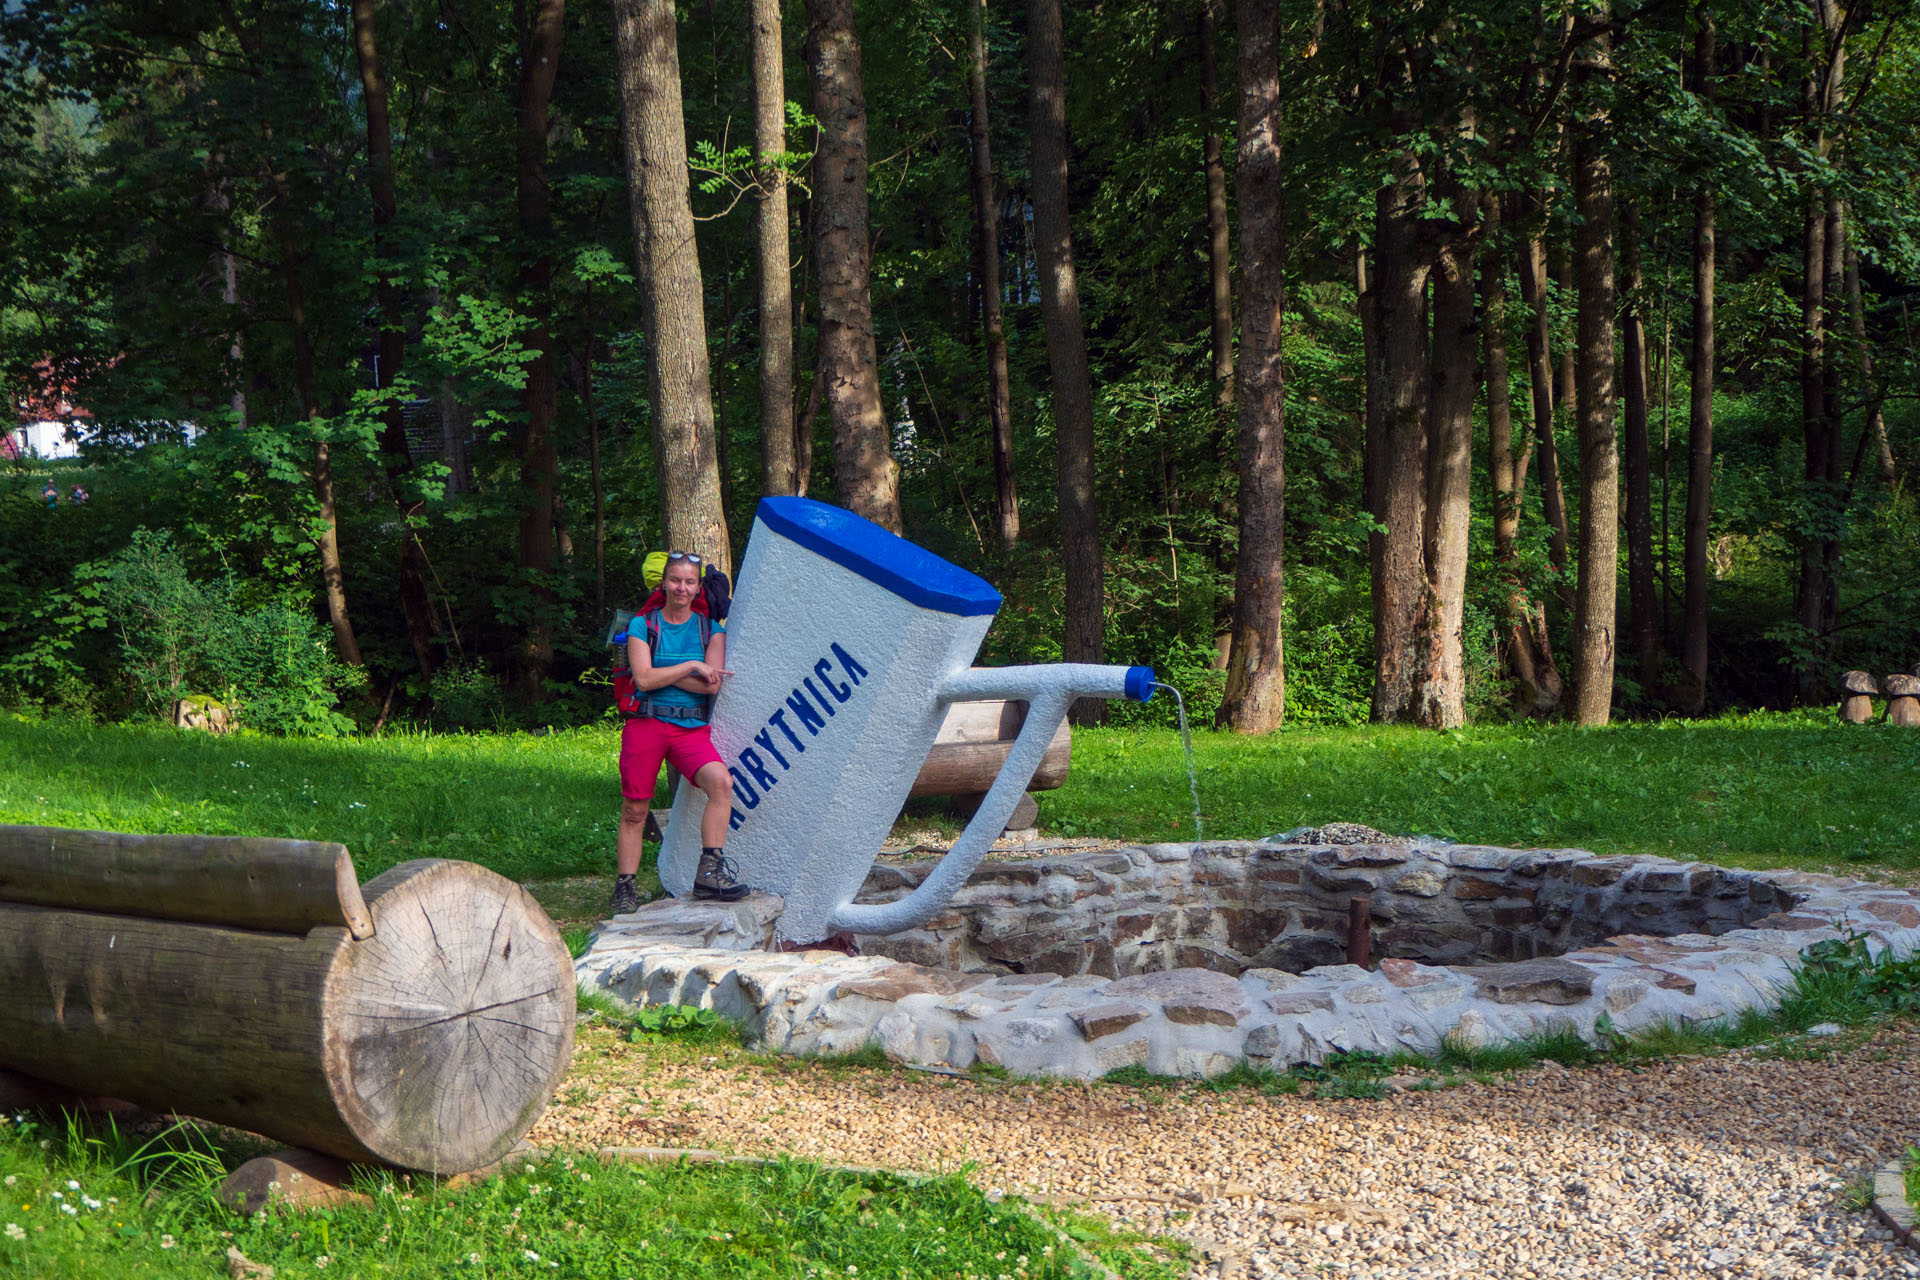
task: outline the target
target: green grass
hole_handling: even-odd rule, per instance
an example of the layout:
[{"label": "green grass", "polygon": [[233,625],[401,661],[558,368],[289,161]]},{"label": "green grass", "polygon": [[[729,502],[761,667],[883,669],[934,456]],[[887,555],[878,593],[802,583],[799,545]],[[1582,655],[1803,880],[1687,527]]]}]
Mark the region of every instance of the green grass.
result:
[{"label": "green grass", "polygon": [[1182,1270],[1174,1253],[1133,1247],[1139,1239],[1089,1221],[1048,1223],[1015,1198],[995,1203],[958,1173],[927,1179],[829,1170],[809,1163],[635,1165],[562,1155],[457,1191],[423,1179],[367,1174],[361,1184],[373,1206],[239,1219],[218,1206],[211,1193],[227,1167],[255,1153],[184,1125],[145,1143],[121,1133],[9,1117],[0,1139],[0,1275],[23,1280],[223,1276],[229,1246],[282,1277],[391,1277],[395,1280],[546,1275],[587,1280],[652,1277],[900,1277],[1009,1276],[1065,1280],[1090,1274],[1084,1253],[1094,1254],[1132,1280],[1170,1280]]},{"label": "green grass", "polygon": [[[1486,726],[1448,732],[1382,727],[1308,729],[1249,739],[1207,732],[1194,738],[1206,835],[1243,838],[1337,820],[1476,843],[1583,847],[1602,854],[1651,854],[1740,865],[1850,865],[1920,870],[1920,805],[1889,803],[1888,797],[1920,793],[1920,756],[1909,732],[1884,726],[1843,726],[1826,712],[1616,725],[1602,730],[1540,725]],[[1067,833],[1149,840],[1190,839],[1193,810],[1177,735],[1163,731],[1109,730],[1075,734],[1073,770],[1064,789],[1041,798],[1042,823]]]},{"label": "green grass", "polygon": [[[1583,847],[1604,854],[1655,854],[1749,866],[1784,865],[1920,870],[1920,807],[1892,799],[1920,793],[1920,752],[1903,729],[1842,725],[1821,712],[1623,725],[1597,731],[1542,725],[1490,726],[1444,733],[1382,727],[1291,730],[1260,739],[1202,732],[1194,740],[1207,835],[1247,839],[1337,819],[1472,842]],[[337,840],[348,845],[364,878],[410,857],[441,856],[472,859],[519,880],[572,880],[556,918],[578,921],[604,909],[617,806],[615,729],[594,727],[543,735],[389,733],[375,739],[303,740],[240,735],[218,739],[152,725],[98,726],[0,715],[0,821],[132,831],[267,835]],[[1189,839],[1193,813],[1177,734],[1162,729],[1078,731],[1067,785],[1042,797],[1041,823],[1049,833],[1147,840]]]},{"label": "green grass", "polygon": [[1907,1203],[1911,1206],[1920,1207],[1920,1145],[1910,1145],[1904,1155],[1904,1190]]}]

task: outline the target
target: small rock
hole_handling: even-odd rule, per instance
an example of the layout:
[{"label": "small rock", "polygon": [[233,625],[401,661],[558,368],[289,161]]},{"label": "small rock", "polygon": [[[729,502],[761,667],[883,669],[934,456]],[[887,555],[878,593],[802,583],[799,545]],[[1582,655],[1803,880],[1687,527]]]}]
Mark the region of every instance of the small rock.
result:
[{"label": "small rock", "polygon": [[216,1190],[216,1198],[232,1211],[249,1216],[270,1207],[306,1210],[347,1205],[371,1207],[371,1198],[349,1188],[353,1167],[339,1159],[303,1149],[290,1148],[245,1162],[228,1175]]},{"label": "small rock", "polygon": [[249,1259],[236,1247],[229,1246],[226,1251],[227,1272],[230,1280],[274,1280],[275,1269],[271,1266],[254,1262]]},{"label": "small rock", "polygon": [[1824,1022],[1808,1028],[1806,1034],[1810,1036],[1826,1037],[1838,1035],[1843,1032],[1843,1028],[1840,1024],[1832,1022]]}]

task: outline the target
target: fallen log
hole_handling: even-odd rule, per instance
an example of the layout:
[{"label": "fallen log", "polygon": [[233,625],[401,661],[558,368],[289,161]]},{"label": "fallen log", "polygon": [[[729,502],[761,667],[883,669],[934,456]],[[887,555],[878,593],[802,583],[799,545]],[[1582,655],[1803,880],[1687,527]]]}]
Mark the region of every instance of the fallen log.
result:
[{"label": "fallen log", "polygon": [[[953,703],[910,791],[910,795],[984,795],[998,775],[1025,719],[1026,705],[1020,702]],[[1067,778],[1071,763],[1070,728],[1064,724],[1055,733],[1027,790],[1034,791],[1059,788]]]},{"label": "fallen log", "polygon": [[0,901],[283,932],[301,932],[323,923],[345,927],[356,939],[371,936],[372,926],[348,851],[340,844],[282,839],[113,833],[38,826],[0,826]]},{"label": "fallen log", "polygon": [[[403,864],[364,885],[337,879],[341,847],[280,841],[260,860],[259,877],[299,885],[307,905],[296,911],[235,891],[250,866],[240,842],[201,837],[200,857],[186,855],[182,837],[96,836],[56,847],[89,850],[115,867],[137,866],[150,897],[128,904],[119,880],[101,897],[116,910],[75,909],[74,860],[48,867],[38,836],[0,827],[0,1067],[71,1089],[241,1127],[345,1159],[451,1174],[488,1164],[508,1152],[544,1109],[569,1062],[574,1032],[574,983],[569,952],[542,908],[517,885],[473,864],[432,859]],[[327,906],[312,884],[352,884]],[[365,918],[363,937],[346,925],[357,907]],[[317,910],[334,923],[300,923]],[[161,903],[189,918],[161,918]]]}]

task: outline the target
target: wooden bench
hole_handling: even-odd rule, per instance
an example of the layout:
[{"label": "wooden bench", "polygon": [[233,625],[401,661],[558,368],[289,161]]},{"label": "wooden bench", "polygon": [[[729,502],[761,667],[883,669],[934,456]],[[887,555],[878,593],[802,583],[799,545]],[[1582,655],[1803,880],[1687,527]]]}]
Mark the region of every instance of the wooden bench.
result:
[{"label": "wooden bench", "polygon": [[[1027,703],[1012,700],[952,703],[909,794],[913,796],[945,795],[954,797],[955,805],[963,814],[972,815],[999,773],[1026,717]],[[1008,831],[1033,827],[1039,810],[1032,792],[1060,788],[1071,769],[1070,727],[1063,722],[1050,742],[1039,767],[1007,824]]]},{"label": "wooden bench", "polygon": [[228,1124],[346,1159],[450,1174],[500,1159],[537,1120],[569,1064],[575,1026],[575,985],[569,951],[543,909],[516,884],[471,863],[432,859],[407,862],[361,886],[343,845],[289,840],[111,833],[0,825],[0,1069],[51,1086]]}]

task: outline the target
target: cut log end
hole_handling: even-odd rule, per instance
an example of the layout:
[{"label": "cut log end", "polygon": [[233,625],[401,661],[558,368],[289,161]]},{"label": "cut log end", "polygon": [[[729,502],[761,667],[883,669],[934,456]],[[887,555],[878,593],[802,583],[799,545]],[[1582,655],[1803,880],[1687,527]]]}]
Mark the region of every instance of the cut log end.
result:
[{"label": "cut log end", "polygon": [[371,1155],[394,1164],[446,1174],[497,1161],[525,1133],[550,1099],[570,1061],[575,1021],[575,986],[570,955],[543,908],[518,885],[473,864],[432,860],[403,864],[364,886],[374,935],[343,950],[327,981],[322,1049],[336,1105],[347,1126]]}]

